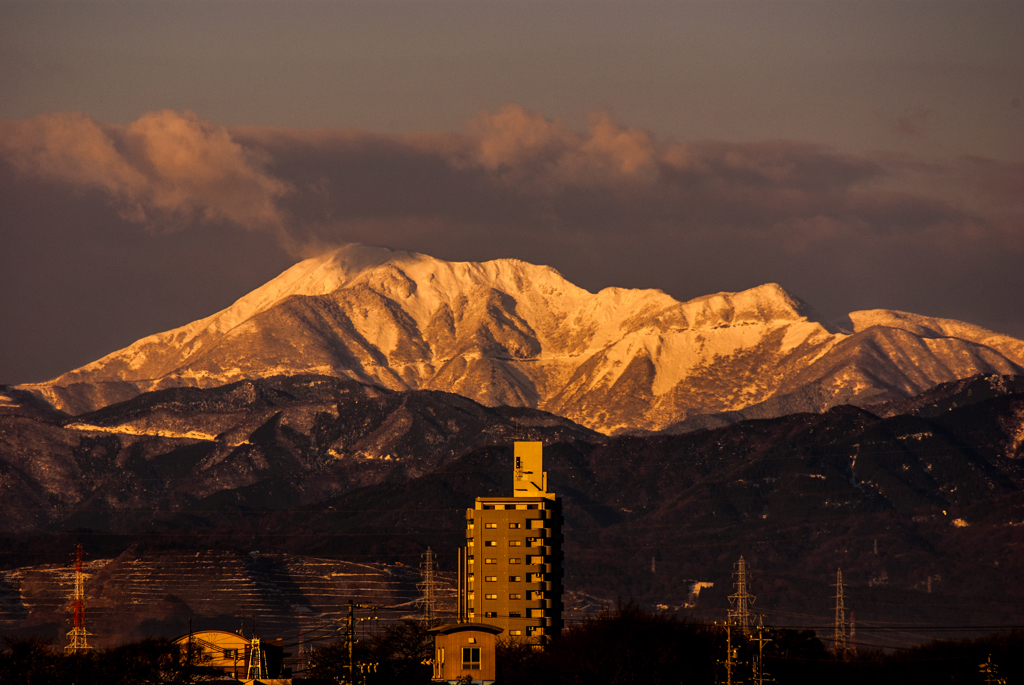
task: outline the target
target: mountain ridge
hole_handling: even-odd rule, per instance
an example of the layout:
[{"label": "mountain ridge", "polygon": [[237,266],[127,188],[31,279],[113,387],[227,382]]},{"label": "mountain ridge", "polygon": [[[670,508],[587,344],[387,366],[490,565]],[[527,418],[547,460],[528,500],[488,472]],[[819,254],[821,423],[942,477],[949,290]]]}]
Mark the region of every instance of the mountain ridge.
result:
[{"label": "mountain ridge", "polygon": [[486,262],[447,262],[421,254],[351,244],[299,263],[222,311],[179,328],[152,335],[50,381],[19,386],[71,415],[82,413],[153,390],[181,386],[211,387],[241,380],[279,375],[314,374],[344,377],[394,390],[432,389],[457,393],[485,404],[532,407],[552,412],[604,433],[659,430],[697,417],[743,410],[789,396],[788,409],[819,411],[843,402],[866,403],[912,396],[936,384],[982,373],[1012,374],[1024,372],[1024,342],[970,324],[889,310],[851,312],[848,330],[820,316],[811,306],[773,282],[736,293],[714,293],[681,303],[662,291],[606,288],[593,294],[569,282],[554,269],[508,258]]}]

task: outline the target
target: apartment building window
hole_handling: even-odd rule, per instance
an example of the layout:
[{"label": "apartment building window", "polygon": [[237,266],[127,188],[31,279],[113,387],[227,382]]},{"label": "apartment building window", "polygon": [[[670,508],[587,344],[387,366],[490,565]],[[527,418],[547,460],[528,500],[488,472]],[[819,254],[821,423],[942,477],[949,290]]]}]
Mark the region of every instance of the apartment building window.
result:
[{"label": "apartment building window", "polygon": [[512,600],[518,600],[522,599],[522,597],[521,593],[510,593],[509,595],[509,599]]},{"label": "apartment building window", "polygon": [[485,594],[485,599],[488,600],[496,600],[497,598],[497,594]]},{"label": "apartment building window", "polygon": [[522,578],[521,576],[509,576],[509,582],[521,582]]},{"label": "apartment building window", "polygon": [[489,612],[485,612],[484,615],[487,618],[497,618],[497,612],[491,611]]},{"label": "apartment building window", "polygon": [[520,630],[510,630],[509,633],[510,636],[520,636],[522,635],[522,631]]},{"label": "apartment building window", "polygon": [[497,559],[495,558],[485,558],[484,562],[486,563],[484,564],[497,564]]},{"label": "apartment building window", "polygon": [[521,559],[519,558],[510,558],[509,560],[509,564],[517,564],[521,563]]},{"label": "apartment building window", "polygon": [[485,523],[484,525],[485,529],[496,529],[497,527],[497,523]]},{"label": "apartment building window", "polygon": [[492,547],[496,547],[497,545],[497,541],[493,540],[489,541],[485,541],[483,546]]},{"label": "apartment building window", "polygon": [[522,546],[522,541],[520,540],[509,540],[509,546],[511,547],[515,547]]},{"label": "apartment building window", "polygon": [[497,576],[485,576],[485,582],[497,582]]},{"label": "apartment building window", "polygon": [[509,523],[509,528],[512,529],[518,529],[522,528],[521,523]]},{"label": "apartment building window", "polygon": [[510,618],[519,618],[521,617],[521,613],[519,612],[510,612],[509,615]]},{"label": "apartment building window", "polygon": [[462,650],[462,668],[466,670],[480,670],[480,647],[464,647]]}]

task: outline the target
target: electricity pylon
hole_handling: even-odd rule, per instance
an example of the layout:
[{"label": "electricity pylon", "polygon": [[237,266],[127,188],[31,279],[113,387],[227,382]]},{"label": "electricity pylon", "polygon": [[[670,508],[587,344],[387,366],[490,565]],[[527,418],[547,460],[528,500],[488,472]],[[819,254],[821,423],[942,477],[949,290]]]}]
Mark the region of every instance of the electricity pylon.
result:
[{"label": "electricity pylon", "polygon": [[837,569],[837,573],[835,602],[834,637],[834,652],[836,656],[841,656],[845,655],[846,649],[846,628],[844,598],[844,592],[841,569]]},{"label": "electricity pylon", "polygon": [[75,572],[75,583],[73,592],[70,598],[72,602],[72,620],[73,628],[67,635],[69,641],[64,650],[66,654],[75,654],[85,652],[91,649],[86,642],[88,633],[85,628],[84,614],[85,610],[84,576],[83,567],[83,550],[80,543],[76,550],[74,566]]},{"label": "electricity pylon", "polygon": [[728,597],[731,607],[728,613],[728,622],[738,626],[744,636],[749,636],[751,620],[750,615],[750,607],[757,598],[747,592],[747,578],[746,563],[741,555],[734,567],[734,579],[735,593]]},{"label": "electricity pylon", "polygon": [[429,628],[435,624],[437,615],[436,603],[439,584],[436,579],[434,556],[430,546],[423,555],[424,559],[421,567],[421,582],[417,584],[417,589],[422,593],[418,601],[422,608],[424,625]]}]

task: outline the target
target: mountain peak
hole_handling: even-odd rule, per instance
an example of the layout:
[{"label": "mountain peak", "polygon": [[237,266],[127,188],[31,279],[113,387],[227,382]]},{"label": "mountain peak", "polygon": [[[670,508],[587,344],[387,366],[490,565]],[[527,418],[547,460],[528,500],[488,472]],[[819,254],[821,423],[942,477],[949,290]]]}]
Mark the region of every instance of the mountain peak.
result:
[{"label": "mountain peak", "polygon": [[[781,406],[814,410],[886,391],[900,393],[979,373],[1024,372],[1024,343],[968,324],[884,310],[854,313],[855,335],[839,331],[779,284],[769,283],[739,292],[722,292],[682,302],[657,289],[605,288],[594,294],[569,282],[555,269],[514,259],[454,263],[417,253],[356,244],[340,247],[300,262],[221,312],[174,330],[153,335],[50,382],[26,387],[65,412],[80,413],[154,389],[183,386],[207,387],[270,376],[308,374],[342,377],[395,390],[426,389],[457,393],[488,405],[526,406],[554,412],[596,430],[659,429],[692,415],[735,412],[786,394]],[[871,341],[888,340],[885,350]]]},{"label": "mountain peak", "polygon": [[721,292],[689,300],[682,305],[689,321],[697,327],[710,328],[737,325],[768,324],[775,322],[786,322],[811,321],[822,324],[824,320],[805,302],[787,291],[777,283],[769,283],[738,292]]}]

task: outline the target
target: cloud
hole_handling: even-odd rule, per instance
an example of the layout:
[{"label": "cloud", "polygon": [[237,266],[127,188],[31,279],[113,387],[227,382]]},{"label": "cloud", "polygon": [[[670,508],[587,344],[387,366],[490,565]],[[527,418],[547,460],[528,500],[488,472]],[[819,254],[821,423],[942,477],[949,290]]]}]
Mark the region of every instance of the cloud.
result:
[{"label": "cloud", "polygon": [[194,113],[152,112],[126,126],[104,125],[79,112],[43,115],[28,120],[0,123],[0,153],[21,173],[41,179],[66,183],[81,191],[98,190],[110,197],[123,217],[141,223],[166,225],[169,215],[184,221],[218,222],[225,221],[248,228],[280,228],[285,220],[276,201],[289,192],[290,185],[263,172],[267,159],[235,142],[226,129],[200,120]]},{"label": "cloud", "polygon": [[879,306],[969,321],[1024,337],[1018,292],[1024,290],[1024,164],[977,158],[922,160],[905,153],[857,155],[802,141],[673,141],[597,111],[579,128],[512,104],[471,118],[459,132],[393,133],[360,130],[217,126],[190,113],[153,112],[127,125],[109,125],[80,114],[56,114],[0,123],[0,221],[6,241],[0,255],[4,316],[14,330],[39,332],[22,346],[31,353],[68,340],[66,322],[74,322],[75,340],[92,330],[93,347],[49,370],[56,374],[144,335],[206,316],[277,274],[295,259],[350,241],[421,251],[448,260],[476,260],[511,257],[554,266],[575,283],[592,290],[610,286],[661,288],[680,299],[778,282],[830,315]]},{"label": "cloud", "polygon": [[922,136],[933,117],[932,111],[923,107],[917,107],[902,111],[894,115],[878,111],[877,115],[890,131],[902,137],[915,138]]},{"label": "cloud", "polygon": [[1023,210],[1020,205],[1021,166],[977,159],[925,164],[897,157],[854,155],[800,141],[733,142],[660,140],[649,131],[618,122],[606,112],[593,112],[583,130],[573,130],[563,122],[513,104],[472,117],[461,132],[388,134],[355,130],[240,127],[230,129],[200,120],[194,113],[153,112],[126,126],[103,125],[82,114],[59,114],[0,124],[0,153],[23,173],[106,195],[124,217],[152,226],[171,220],[202,223],[221,222],[272,231],[294,255],[338,243],[364,241],[411,247],[502,240],[583,242],[649,235],[767,237],[796,254],[820,243],[882,246],[898,241],[930,240],[950,251],[981,236],[1017,245]]}]

